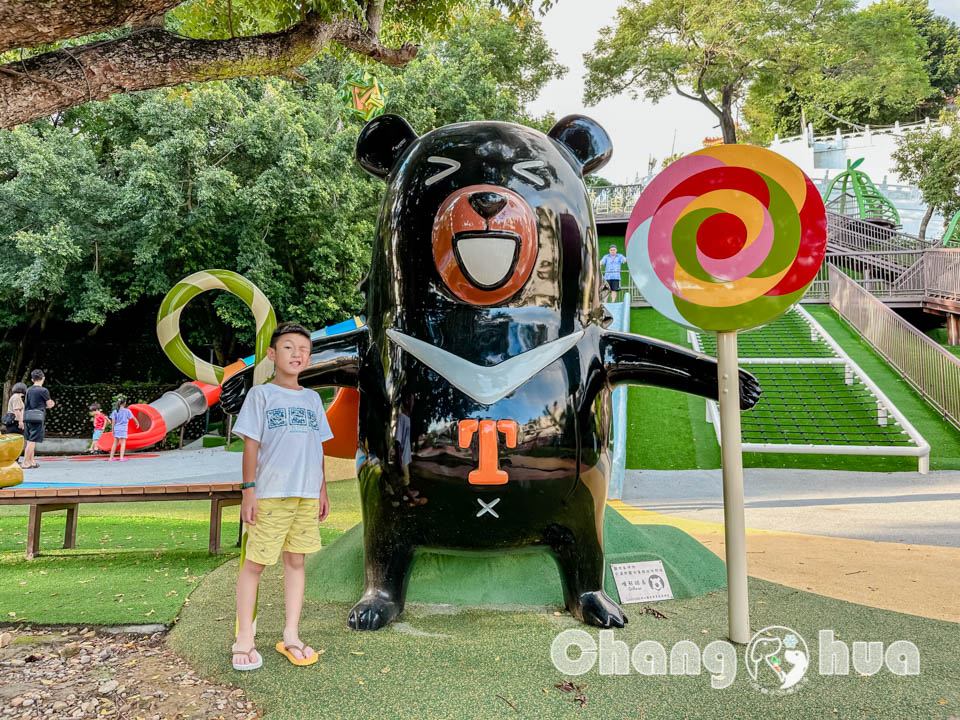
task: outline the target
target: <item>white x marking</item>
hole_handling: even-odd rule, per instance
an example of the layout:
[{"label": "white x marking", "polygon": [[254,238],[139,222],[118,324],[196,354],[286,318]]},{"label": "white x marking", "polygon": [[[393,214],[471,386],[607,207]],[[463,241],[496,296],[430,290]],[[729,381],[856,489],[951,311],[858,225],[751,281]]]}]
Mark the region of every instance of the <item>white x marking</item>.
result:
[{"label": "white x marking", "polygon": [[496,505],[500,502],[500,498],[496,498],[489,503],[485,503],[481,498],[476,498],[482,507],[477,513],[475,517],[479,517],[487,513],[491,514],[494,518],[499,518],[498,513],[492,509]]}]

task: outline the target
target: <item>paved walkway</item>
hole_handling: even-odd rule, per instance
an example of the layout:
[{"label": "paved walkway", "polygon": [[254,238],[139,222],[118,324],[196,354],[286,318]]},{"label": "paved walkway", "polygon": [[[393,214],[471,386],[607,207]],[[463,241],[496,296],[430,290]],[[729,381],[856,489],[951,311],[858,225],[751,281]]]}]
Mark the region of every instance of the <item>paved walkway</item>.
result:
[{"label": "paved walkway", "polygon": [[[746,527],[855,539],[960,547],[960,471],[937,471],[924,476],[913,472],[883,473],[747,468],[744,473]],[[625,473],[623,499],[630,504],[666,515],[715,523],[723,523],[721,470],[661,471],[629,470]]]},{"label": "paved walkway", "polygon": [[[916,473],[854,473],[827,471],[749,469],[745,471],[745,509],[748,571],[749,575],[851,602],[960,623],[960,607],[955,601],[960,592],[960,471],[942,472],[922,476]],[[623,502],[614,501],[610,504],[633,523],[670,524],[690,534],[720,557],[725,555],[721,477],[718,471],[626,471]]]},{"label": "paved walkway", "polygon": [[[226,451],[222,448],[189,449],[161,452],[128,453],[129,462],[107,462],[107,456],[37,457],[40,468],[24,471],[24,483],[102,485],[159,484],[186,482],[198,483],[235,482],[240,478],[242,453]],[[335,458],[326,458],[328,477],[333,480],[355,476],[354,461]]]}]

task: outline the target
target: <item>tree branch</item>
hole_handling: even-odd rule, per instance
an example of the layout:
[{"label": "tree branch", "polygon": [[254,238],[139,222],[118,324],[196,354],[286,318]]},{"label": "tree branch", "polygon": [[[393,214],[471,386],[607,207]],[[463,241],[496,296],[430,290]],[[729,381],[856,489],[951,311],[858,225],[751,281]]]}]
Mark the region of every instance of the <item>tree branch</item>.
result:
[{"label": "tree branch", "polygon": [[377,36],[379,35],[381,29],[384,4],[384,0],[368,0],[366,14],[367,26],[370,32]]},{"label": "tree branch", "polygon": [[332,40],[349,49],[389,65],[404,66],[416,57],[419,47],[409,42],[398,49],[383,47],[375,34],[353,19],[329,24],[313,14],[308,14],[303,21],[281,32],[219,40],[201,40],[182,37],[158,28],[148,28],[127,37],[48,53],[0,67],[0,127],[9,127],[43,117],[90,100],[105,100],[113,94],[202,81],[260,75],[296,76],[295,69],[308,61]]},{"label": "tree branch", "polygon": [[0,4],[0,52],[19,47],[29,47],[87,35],[129,25],[138,25],[155,16],[162,15],[183,2],[183,0],[114,0],[108,3],[101,0],[60,0],[54,3],[25,0],[2,0]]}]

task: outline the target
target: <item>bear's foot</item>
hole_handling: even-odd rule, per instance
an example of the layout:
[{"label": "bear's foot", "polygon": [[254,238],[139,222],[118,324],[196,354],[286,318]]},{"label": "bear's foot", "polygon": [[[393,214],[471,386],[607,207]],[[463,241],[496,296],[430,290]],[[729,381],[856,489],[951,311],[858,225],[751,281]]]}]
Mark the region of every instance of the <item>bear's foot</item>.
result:
[{"label": "bear's foot", "polygon": [[398,603],[383,597],[373,596],[364,596],[351,610],[348,617],[348,628],[356,630],[378,630],[392,622],[400,613],[402,609]]},{"label": "bear's foot", "polygon": [[582,622],[604,628],[616,627],[621,628],[628,622],[628,618],[617,604],[601,590],[582,593],[570,609],[573,616]]}]

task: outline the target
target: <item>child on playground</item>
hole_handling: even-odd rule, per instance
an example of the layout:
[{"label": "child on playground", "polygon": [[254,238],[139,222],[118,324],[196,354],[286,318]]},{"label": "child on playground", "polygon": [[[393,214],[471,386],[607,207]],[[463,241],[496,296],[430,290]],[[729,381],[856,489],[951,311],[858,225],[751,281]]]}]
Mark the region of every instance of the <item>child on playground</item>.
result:
[{"label": "child on playground", "polygon": [[89,449],[89,454],[94,454],[98,451],[97,444],[104,431],[106,426],[109,422],[109,418],[101,411],[101,406],[97,403],[92,403],[88,408],[94,427],[91,445]]},{"label": "child on playground", "polygon": [[323,442],[333,437],[320,396],[315,391],[299,386],[298,376],[309,365],[312,345],[310,332],[300,324],[286,323],[276,327],[266,354],[275,364],[275,377],[271,382],[250,388],[233,431],[243,437],[241,520],[248,525],[243,560],[236,588],[237,614],[237,638],[232,648],[234,669],[253,670],[261,667],[263,660],[254,647],[254,613],[259,581],[265,566],[275,564],[282,553],[284,569],[285,619],[283,639],[276,644],[276,650],[297,666],[314,664],[318,658],[316,651],[299,639],[299,624],[305,585],[304,555],[317,551],[322,546],[317,523],[328,516],[329,504],[324,476]]},{"label": "child on playground", "polygon": [[129,460],[124,457],[128,434],[128,425],[131,421],[139,428],[139,422],[132,412],[127,407],[127,399],[122,395],[118,396],[115,410],[111,413],[110,418],[113,428],[114,439],[110,453],[109,461],[114,461],[114,454],[118,444],[120,448],[119,459],[121,462]]}]

